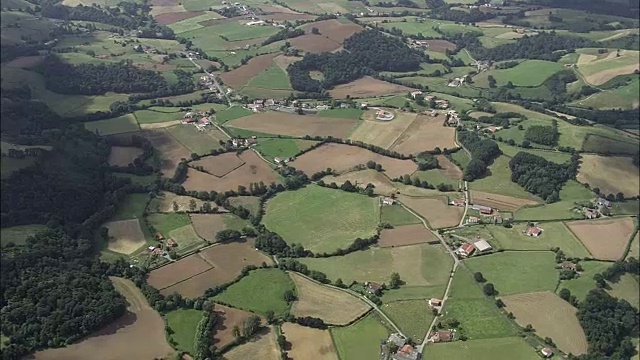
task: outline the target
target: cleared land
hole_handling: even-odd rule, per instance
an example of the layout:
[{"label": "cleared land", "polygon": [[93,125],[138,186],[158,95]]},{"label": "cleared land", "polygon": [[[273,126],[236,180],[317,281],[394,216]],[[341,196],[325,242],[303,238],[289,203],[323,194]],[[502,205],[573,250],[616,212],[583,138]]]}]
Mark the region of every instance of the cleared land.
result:
[{"label": "cleared land", "polygon": [[398,325],[405,335],[409,337],[418,344],[422,342],[434,318],[433,314],[425,298],[420,300],[406,300],[387,303],[381,306],[382,311],[390,317],[392,321]]},{"label": "cleared land", "polygon": [[288,355],[293,359],[300,360],[338,360],[337,352],[334,345],[331,337],[331,333],[327,330],[323,330],[315,329],[286,322],[281,327],[286,338],[291,344],[291,349],[287,351]]},{"label": "cleared land", "polygon": [[84,123],[85,128],[89,131],[102,135],[108,135],[138,131],[139,127],[135,117],[131,114],[127,114],[122,116],[110,119],[93,121]]},{"label": "cleared land", "polygon": [[311,34],[307,34],[294,38],[289,41],[292,47],[303,51],[309,53],[314,53],[331,52],[340,48],[341,44],[334,41],[326,37],[321,35]]},{"label": "cleared land", "polygon": [[268,111],[240,118],[230,121],[225,125],[235,128],[262,133],[283,135],[301,137],[306,135],[315,136],[332,136],[338,138],[346,138],[352,128],[356,125],[357,121],[353,119],[346,119],[321,117],[310,115],[300,115],[283,112],[273,111]]},{"label": "cleared land", "polygon": [[115,252],[129,255],[145,244],[145,239],[138,219],[132,219],[128,220],[124,220],[108,222],[104,225],[109,231],[109,238],[108,249]]},{"label": "cleared land", "polygon": [[167,326],[173,331],[169,336],[176,344],[176,348],[181,351],[185,351],[191,354],[195,353],[194,349],[196,332],[197,327],[203,316],[203,311],[192,309],[176,309],[165,314],[165,318],[167,322]]},{"label": "cleared land", "polygon": [[151,143],[155,149],[159,151],[162,157],[162,160],[160,169],[165,176],[172,177],[181,159],[190,157],[191,152],[179,142],[164,129],[159,129],[157,130],[143,132],[142,135],[146,137]]},{"label": "cleared land", "polygon": [[446,197],[412,197],[404,195],[400,195],[398,198],[402,204],[403,204],[414,211],[428,222],[430,227],[434,229],[449,227],[458,225],[464,212],[464,208],[453,206],[449,206],[447,203]]},{"label": "cleared land", "polygon": [[160,290],[170,287],[172,285],[206,271],[210,269],[211,265],[201,257],[195,254],[159,268],[150,272],[148,278],[148,283],[154,287]]},{"label": "cleared land", "polygon": [[418,224],[399,226],[392,229],[386,229],[382,230],[378,244],[381,247],[393,247],[417,244],[434,241],[438,241],[436,236],[424,227],[422,223]]},{"label": "cleared land", "polygon": [[218,304],[216,304],[214,310],[219,319],[214,334],[214,344],[216,347],[221,348],[226,345],[235,340],[233,333],[234,326],[242,327],[243,321],[253,314],[248,312]]},{"label": "cleared land", "polygon": [[109,165],[113,165],[126,167],[128,164],[133,163],[134,160],[143,153],[143,150],[135,147],[130,147],[112,146],[111,149],[108,160]]},{"label": "cleared land", "polygon": [[389,333],[388,329],[380,323],[374,315],[369,315],[354,324],[347,327],[337,327],[331,329],[331,334],[340,359],[359,360],[370,360],[379,358],[379,349],[378,344],[387,338]]},{"label": "cleared land", "polygon": [[395,227],[395,226],[399,226],[417,224],[422,224],[420,220],[415,216],[408,211],[404,207],[397,205],[392,206],[381,206],[381,222],[387,222]]},{"label": "cleared land", "polygon": [[408,87],[391,83],[366,76],[362,78],[346,84],[338,85],[328,92],[332,98],[341,99],[349,96],[353,98],[363,98],[384,95],[406,93],[412,89]]},{"label": "cleared land", "polygon": [[586,353],[588,346],[585,334],[576,316],[577,309],[551,292],[545,291],[507,296],[500,299],[506,304],[505,311],[514,313],[516,322],[521,326],[532,325],[538,335],[543,338],[550,337],[562,352],[578,355]]},{"label": "cleared land", "polygon": [[302,244],[304,248],[317,253],[330,252],[348,247],[357,237],[366,238],[374,234],[380,218],[379,201],[363,195],[311,185],[299,190],[281,193],[267,202],[263,222],[266,227],[282,236],[289,244],[296,243]]},{"label": "cleared land", "polygon": [[411,154],[434,149],[438,147],[441,149],[450,149],[457,148],[454,141],[455,133],[455,128],[446,126],[443,126],[444,118],[440,116],[436,117],[432,117],[424,115],[418,115],[408,128],[401,134],[393,144],[390,149],[406,154]]},{"label": "cleared land", "polygon": [[47,226],[42,225],[33,224],[35,225],[22,225],[4,228],[0,229],[0,243],[2,247],[6,246],[10,242],[15,245],[19,245],[24,244],[27,238],[36,234],[37,232],[42,231],[47,229]]},{"label": "cleared land", "polygon": [[638,51],[626,50],[620,50],[619,54],[615,51],[611,51],[606,57],[600,58],[587,54],[581,54],[577,66],[578,70],[584,77],[587,82],[594,85],[601,85],[619,75],[630,74],[639,69]]},{"label": "cleared land", "polygon": [[369,310],[370,306],[361,300],[343,291],[323,285],[298,274],[290,271],[289,274],[295,283],[298,296],[298,300],[293,305],[291,311],[292,315],[300,317],[310,316],[323,319],[325,323],[336,325],[345,325],[359,317]]},{"label": "cleared land", "polygon": [[387,149],[391,147],[398,138],[410,125],[414,120],[417,115],[413,113],[397,112],[392,110],[395,114],[395,118],[390,121],[383,121],[375,120],[375,110],[368,110],[363,116],[364,119],[348,138],[354,141],[360,141],[365,143],[375,145]]},{"label": "cleared land", "polygon": [[366,164],[370,160],[375,162],[381,164],[385,174],[390,178],[395,178],[405,174],[410,174],[417,170],[417,166],[412,160],[401,160],[384,156],[356,146],[329,143],[321,146],[300,156],[291,163],[295,168],[304,172],[309,175],[330,168],[337,172],[341,172],[349,170],[358,165]]},{"label": "cleared land", "polygon": [[196,203],[196,207],[199,208],[202,206],[203,202],[202,200],[196,199],[188,196],[178,195],[168,192],[163,192],[160,194],[155,196],[151,201],[148,208],[148,212],[174,212],[173,204],[174,202],[178,205],[177,212],[185,212],[189,210],[189,205],[191,200],[194,200]]},{"label": "cleared land", "polygon": [[508,337],[504,338],[500,338],[476,340],[429,345],[425,352],[425,360],[438,360],[442,359],[453,360],[465,360],[469,359],[478,360],[492,360],[499,359],[522,360],[539,360],[540,358],[533,348],[523,339],[518,337]]},{"label": "cleared land", "polygon": [[446,40],[427,40],[428,48],[431,51],[439,52],[441,53],[445,53],[447,49],[452,51],[456,49],[456,45]]},{"label": "cleared land", "polygon": [[359,25],[350,22],[345,24],[335,19],[329,19],[307,24],[302,27],[307,33],[311,33],[312,28],[317,28],[321,36],[323,36],[337,43],[342,44],[344,40],[350,37],[356,33],[365,29]]},{"label": "cleared land", "polygon": [[165,358],[173,354],[173,350],[166,341],[164,330],[164,321],[156,311],[150,307],[141,291],[131,281],[120,278],[110,277],[115,287],[126,299],[129,305],[128,311],[124,316],[76,344],[71,345],[64,348],[44,350],[33,355],[35,360],[84,360],[89,358],[99,360],[114,360],[134,358],[139,359]]},{"label": "cleared land", "polygon": [[472,203],[491,207],[499,210],[508,211],[516,211],[521,207],[527,205],[537,205],[538,203],[532,200],[525,199],[504,195],[489,193],[478,191],[471,191],[471,195]]},{"label": "cleared land", "polygon": [[507,69],[499,69],[482,72],[481,74],[474,78],[474,83],[478,84],[478,86],[489,87],[487,78],[492,75],[499,86],[505,85],[509,80],[516,86],[531,87],[540,85],[548,78],[555,73],[564,69],[563,65],[558,63],[541,60],[526,60],[514,67]]},{"label": "cleared land", "polygon": [[618,218],[620,219],[592,221],[580,221],[568,222],[567,225],[570,229],[582,242],[593,256],[598,259],[605,260],[619,260],[623,255],[631,236],[635,229],[634,221],[630,218]]},{"label": "cleared land", "polygon": [[248,222],[232,214],[191,214],[190,216],[193,227],[198,235],[209,242],[216,242],[216,234],[220,231],[228,229],[236,230],[240,231],[245,226],[249,225]]},{"label": "cleared land", "polygon": [[618,281],[614,283],[609,282],[611,289],[607,291],[613,296],[622,299],[626,300],[637,309],[640,307],[640,283],[638,278],[634,275],[627,273],[622,275]]},{"label": "cleared land", "polygon": [[224,84],[234,89],[239,89],[248,83],[253,78],[272,65],[274,57],[278,55],[277,53],[261,55],[251,58],[246,64],[228,72],[224,72],[219,75]]},{"label": "cleared land", "polygon": [[262,333],[257,337],[246,343],[231,350],[223,355],[222,360],[240,360],[253,359],[276,360],[281,360],[280,352],[277,345],[274,331],[270,326],[267,332]]},{"label": "cleared land", "polygon": [[627,196],[633,196],[638,195],[640,187],[640,177],[638,174],[640,170],[632,162],[632,158],[628,157],[616,157],[614,156],[608,157],[596,155],[586,154],[582,156],[582,161],[577,178],[578,181],[589,184],[591,188],[598,187],[603,194],[614,194],[621,192]]},{"label": "cleared land", "polygon": [[217,177],[222,177],[245,164],[245,162],[235,153],[226,153],[219,155],[205,157],[190,163],[193,168],[202,166],[205,171]]}]

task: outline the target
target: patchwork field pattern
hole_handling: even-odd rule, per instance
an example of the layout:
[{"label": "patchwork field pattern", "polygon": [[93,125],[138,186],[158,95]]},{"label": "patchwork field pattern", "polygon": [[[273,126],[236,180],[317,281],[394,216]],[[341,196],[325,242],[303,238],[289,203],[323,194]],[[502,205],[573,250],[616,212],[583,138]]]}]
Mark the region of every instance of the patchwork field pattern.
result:
[{"label": "patchwork field pattern", "polygon": [[278,55],[274,53],[275,54],[269,54],[261,55],[251,58],[246,64],[228,72],[223,72],[220,77],[224,84],[234,89],[239,89],[248,84],[250,80],[272,65],[273,59]]},{"label": "patchwork field pattern", "polygon": [[635,229],[634,221],[630,218],[620,218],[611,220],[585,221],[578,221],[566,223],[570,229],[580,240],[594,257],[601,260],[619,260],[623,255],[631,236]]}]

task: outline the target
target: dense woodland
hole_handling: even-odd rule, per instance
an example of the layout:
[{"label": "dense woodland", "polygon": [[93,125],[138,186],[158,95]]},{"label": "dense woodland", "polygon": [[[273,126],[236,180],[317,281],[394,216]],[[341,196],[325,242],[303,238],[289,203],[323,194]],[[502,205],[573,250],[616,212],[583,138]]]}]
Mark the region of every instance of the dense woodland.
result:
[{"label": "dense woodland", "polygon": [[497,144],[493,140],[487,139],[482,139],[477,133],[469,131],[460,131],[458,137],[459,140],[471,154],[471,160],[464,170],[464,174],[463,179],[467,181],[472,181],[481,177],[486,174],[487,167],[492,161],[502,153]]},{"label": "dense woodland", "polygon": [[558,164],[548,161],[542,157],[524,152],[519,152],[510,160],[509,165],[512,173],[511,180],[521,186],[530,193],[537,195],[549,203],[555,202],[560,200],[559,193],[561,189],[568,180],[575,177],[577,170],[577,155],[573,155],[571,164]]},{"label": "dense woodland", "polygon": [[525,132],[524,136],[526,140],[539,144],[551,146],[557,145],[559,134],[557,129],[557,125],[554,124],[553,126],[548,126],[536,125],[528,127]]}]

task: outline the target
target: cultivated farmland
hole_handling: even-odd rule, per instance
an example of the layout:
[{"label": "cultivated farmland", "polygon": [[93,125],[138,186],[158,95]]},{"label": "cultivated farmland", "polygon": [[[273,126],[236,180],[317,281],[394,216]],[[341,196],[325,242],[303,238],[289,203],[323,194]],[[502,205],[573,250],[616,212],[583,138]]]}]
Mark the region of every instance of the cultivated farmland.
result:
[{"label": "cultivated farmland", "polygon": [[325,183],[330,184],[334,182],[339,186],[348,181],[354,185],[364,189],[370,182],[374,187],[374,194],[390,196],[398,191],[398,183],[394,183],[386,176],[382,173],[372,169],[365,170],[346,172],[337,176],[327,175],[322,179]]},{"label": "cultivated farmland", "polygon": [[334,41],[326,37],[321,35],[311,34],[307,34],[291,39],[290,42],[292,47],[303,51],[309,53],[314,53],[331,52],[341,47],[341,44]]},{"label": "cultivated farmland", "polygon": [[359,360],[366,360],[377,359],[379,356],[379,348],[377,345],[388,337],[389,330],[378,321],[377,316],[370,315],[347,327],[337,327],[330,330],[340,359]]},{"label": "cultivated farmland", "polygon": [[464,209],[454,206],[449,206],[447,203],[446,197],[412,197],[404,195],[400,195],[398,198],[402,203],[422,217],[428,222],[431,228],[435,229],[455,226],[458,225],[462,216]]},{"label": "cultivated farmland", "polygon": [[[505,310],[514,314],[516,322],[521,326],[532,325],[536,332],[541,337],[550,337],[559,348],[566,353],[570,353],[578,355],[586,353],[588,345],[584,332],[576,316],[577,309],[551,292],[545,291],[507,296],[501,298],[506,305]],[[557,320],[562,318],[562,322]]]},{"label": "cultivated farmland", "polygon": [[401,206],[397,205],[393,206],[381,206],[381,222],[387,222],[395,227],[399,226],[417,224],[422,224],[418,218]]},{"label": "cultivated farmland", "polygon": [[145,238],[138,219],[132,219],[128,220],[112,221],[104,225],[109,231],[109,238],[108,249],[115,252],[128,255],[132,253],[145,244]]},{"label": "cultivated farmland", "polygon": [[313,136],[332,136],[338,138],[345,138],[358,121],[351,119],[345,119],[321,117],[310,115],[300,115],[274,111],[269,111],[236,119],[226,123],[226,126],[261,133],[286,135],[288,136],[301,137],[308,135]]},{"label": "cultivated farmland", "polygon": [[103,135],[107,135],[131,132],[134,132],[139,130],[138,124],[135,118],[132,114],[129,114],[110,119],[93,121],[84,123],[85,128],[89,131]]},{"label": "cultivated farmland", "polygon": [[234,89],[239,89],[248,84],[251,79],[265,70],[273,64],[273,59],[277,54],[267,54],[254,57],[249,60],[246,64],[228,72],[223,72],[220,77],[224,84]]},{"label": "cultivated farmland", "polygon": [[222,360],[244,360],[254,358],[268,360],[277,360],[281,359],[273,328],[269,327],[267,332],[262,332],[259,336],[240,346],[234,348],[223,355]]},{"label": "cultivated farmland", "polygon": [[242,324],[245,319],[252,315],[250,312],[245,311],[233,308],[218,304],[216,304],[214,310],[219,320],[214,331],[214,345],[219,348],[221,348],[235,340],[233,333],[234,326],[242,327]]},{"label": "cultivated farmland", "polygon": [[408,128],[396,140],[391,147],[391,149],[404,154],[411,154],[434,149],[438,147],[441,149],[452,149],[456,148],[454,140],[455,132],[455,128],[451,127],[443,126],[444,117],[432,117],[424,115],[418,115]]},{"label": "cultivated farmland", "polygon": [[195,254],[154,270],[149,273],[148,283],[157,289],[161,290],[170,287],[170,286],[204,272],[211,268],[210,264],[197,254]]},{"label": "cultivated farmland", "polygon": [[342,191],[311,185],[302,189],[279,194],[274,198],[267,202],[265,214],[263,221],[267,228],[281,235],[286,242],[293,243],[300,243],[307,249],[317,253],[334,251],[340,248],[345,249],[358,237],[365,238],[374,234],[380,217],[379,212],[379,201],[359,194],[351,193],[347,194]]},{"label": "cultivated farmland", "polygon": [[203,167],[204,171],[217,177],[222,177],[228,174],[234,170],[245,164],[245,162],[235,153],[226,153],[216,156],[208,156],[195,161],[191,162],[191,167]]},{"label": "cultivated farmland", "polygon": [[630,74],[639,69],[638,51],[624,50],[618,52],[612,51],[605,57],[600,59],[588,54],[581,54],[577,66],[578,70],[584,77],[587,83],[595,85],[601,85],[619,75]]},{"label": "cultivated farmland", "polygon": [[394,84],[380,80],[367,76],[364,77],[349,83],[336,86],[331,90],[329,92],[332,98],[341,99],[349,96],[353,98],[362,98],[378,96],[382,95],[406,93],[412,90],[411,88],[401,85]]},{"label": "cultivated farmland", "polygon": [[539,204],[532,200],[525,199],[504,195],[483,192],[481,191],[471,191],[471,195],[472,203],[491,207],[499,210],[508,211],[516,211],[521,207],[527,205],[534,205]]},{"label": "cultivated farmland", "polygon": [[469,359],[478,360],[493,360],[497,359],[524,360],[540,360],[538,355],[525,340],[519,337],[506,337],[498,338],[455,342],[430,345],[425,350],[425,360],[438,360],[442,359],[455,360],[465,360]]},{"label": "cultivated farmland", "polygon": [[156,130],[143,132],[142,135],[146,137],[151,143],[155,149],[159,151],[162,157],[161,170],[165,176],[169,177],[173,175],[177,166],[181,159],[190,157],[190,151],[177,141],[164,129],[160,129]]},{"label": "cultivated farmland", "polygon": [[640,186],[640,178],[638,175],[639,170],[637,166],[633,165],[631,157],[608,157],[597,155],[586,154],[582,156],[582,163],[577,178],[578,181],[589,184],[591,188],[598,187],[603,194],[614,194],[621,192],[627,196],[634,196],[638,195]]},{"label": "cultivated farmland", "polygon": [[383,121],[375,120],[375,110],[368,110],[363,116],[364,119],[349,137],[352,140],[374,145],[387,149],[391,147],[398,138],[410,125],[414,120],[417,115],[413,113],[395,112],[395,118],[390,121]]},{"label": "cultivated farmland", "polygon": [[423,224],[419,224],[399,226],[392,229],[386,229],[382,230],[378,244],[381,247],[393,247],[417,244],[435,241],[439,241],[437,238],[432,232],[425,228]]},{"label": "cultivated farmland", "polygon": [[338,360],[337,352],[333,344],[330,332],[326,330],[315,329],[287,322],[282,325],[282,331],[287,339],[291,344],[291,349],[287,351],[289,356],[294,359],[332,360]]},{"label": "cultivated farmland", "polygon": [[619,219],[592,221],[578,221],[566,223],[567,225],[586,247],[595,258],[603,260],[619,260],[623,255],[629,241],[635,229],[634,221],[630,218],[617,218]]},{"label": "cultivated farmland", "polygon": [[417,343],[421,344],[434,318],[434,316],[425,298],[420,300],[406,300],[387,303],[381,306],[382,311],[388,316],[399,326],[403,333]]},{"label": "cultivated farmland", "polygon": [[138,148],[133,147],[111,146],[111,151],[108,159],[109,165],[113,165],[126,167],[128,164],[133,163],[134,160],[143,153],[143,150]]},{"label": "cultivated farmland", "polygon": [[216,242],[216,234],[220,231],[228,229],[236,230],[240,231],[244,227],[248,225],[248,222],[232,214],[191,214],[190,216],[193,227],[198,235],[209,242]]}]

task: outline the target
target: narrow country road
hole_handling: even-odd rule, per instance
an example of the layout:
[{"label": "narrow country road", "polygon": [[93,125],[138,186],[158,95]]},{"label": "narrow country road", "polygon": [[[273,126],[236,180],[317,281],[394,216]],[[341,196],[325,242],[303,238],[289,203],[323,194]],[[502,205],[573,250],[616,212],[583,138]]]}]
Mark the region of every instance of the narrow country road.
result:
[{"label": "narrow country road", "polygon": [[188,56],[188,59],[197,67],[203,71],[208,75],[211,76],[219,92],[224,95],[227,101],[229,107],[231,107],[231,101],[226,92],[223,91],[223,89],[218,82],[216,76],[213,74],[208,72],[195,62],[191,56]]}]

